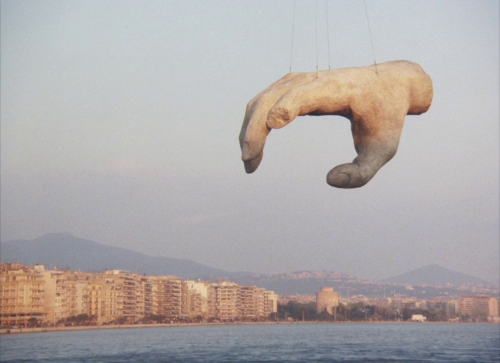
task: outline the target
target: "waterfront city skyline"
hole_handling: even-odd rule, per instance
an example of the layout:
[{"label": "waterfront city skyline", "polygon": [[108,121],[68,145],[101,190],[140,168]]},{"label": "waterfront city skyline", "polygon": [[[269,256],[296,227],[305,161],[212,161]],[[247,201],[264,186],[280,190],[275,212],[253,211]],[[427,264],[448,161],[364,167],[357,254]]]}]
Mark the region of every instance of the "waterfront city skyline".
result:
[{"label": "waterfront city skyline", "polygon": [[368,298],[362,295],[343,297],[333,287],[323,286],[316,293],[315,304],[311,301],[302,304],[293,297],[279,296],[273,291],[254,285],[245,285],[227,280],[212,281],[208,280],[186,280],[170,275],[147,275],[116,269],[94,272],[62,270],[41,265],[27,266],[17,263],[0,262],[0,319],[3,333],[10,333],[10,327],[21,328],[60,327],[76,325],[103,325],[177,323],[212,323],[240,321],[244,322],[313,321],[405,321],[419,320],[460,322],[485,322],[500,323],[499,297],[483,294],[461,294],[457,296],[441,296],[422,299],[400,295]]}]

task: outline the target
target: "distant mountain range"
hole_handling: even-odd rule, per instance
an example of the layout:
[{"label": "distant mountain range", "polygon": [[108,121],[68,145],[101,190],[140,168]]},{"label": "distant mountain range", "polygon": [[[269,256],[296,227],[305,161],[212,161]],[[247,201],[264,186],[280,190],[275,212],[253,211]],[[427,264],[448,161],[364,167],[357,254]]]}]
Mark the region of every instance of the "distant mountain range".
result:
[{"label": "distant mountain range", "polygon": [[27,265],[41,264],[52,267],[56,266],[61,269],[79,270],[89,272],[103,271],[107,269],[118,269],[142,273],[149,275],[174,275],[186,279],[213,279],[229,277],[228,272],[199,264],[191,260],[162,257],[154,257],[123,248],[109,246],[77,237],[67,233],[47,234],[32,240],[14,240],[0,243],[1,262],[17,262]]},{"label": "distant mountain range", "polygon": [[486,282],[478,278],[458,272],[447,269],[434,264],[422,267],[407,273],[402,274],[395,277],[383,280],[387,282],[399,284],[422,285],[444,285],[448,283],[458,285],[470,283],[473,284],[489,284]]},{"label": "distant mountain range", "polygon": [[[109,246],[64,233],[62,234],[48,234],[32,240],[17,240],[2,242],[0,246],[0,261],[5,262],[17,262],[27,265],[43,264],[48,267],[56,266],[60,269],[79,270],[89,272],[97,272],[109,269],[120,269],[148,275],[173,275],[186,279],[197,279],[212,280],[227,279],[246,285],[254,285],[275,291],[279,294],[314,294],[323,286],[332,286],[342,294],[361,295],[371,297],[397,294],[428,298],[441,295],[456,296],[466,291],[455,286],[467,284],[488,285],[486,282],[472,276],[453,271],[434,265],[426,266],[384,281],[374,281],[362,279],[344,273],[327,271],[303,271],[271,275],[242,272],[230,272],[202,265],[191,260],[150,256],[123,248]],[[454,286],[443,288],[414,288],[410,290],[404,285],[446,285],[448,282]]]}]

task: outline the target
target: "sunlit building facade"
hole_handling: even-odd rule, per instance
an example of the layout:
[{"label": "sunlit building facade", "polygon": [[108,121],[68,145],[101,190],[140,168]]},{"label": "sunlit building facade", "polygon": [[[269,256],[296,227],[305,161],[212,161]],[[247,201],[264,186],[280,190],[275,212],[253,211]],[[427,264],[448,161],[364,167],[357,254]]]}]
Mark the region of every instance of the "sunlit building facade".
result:
[{"label": "sunlit building facade", "polygon": [[32,267],[28,267],[15,263],[2,263],[0,274],[0,316],[2,325],[7,325],[26,326],[31,318],[43,323],[47,320],[47,313],[44,307],[45,282],[44,277],[38,270]]}]

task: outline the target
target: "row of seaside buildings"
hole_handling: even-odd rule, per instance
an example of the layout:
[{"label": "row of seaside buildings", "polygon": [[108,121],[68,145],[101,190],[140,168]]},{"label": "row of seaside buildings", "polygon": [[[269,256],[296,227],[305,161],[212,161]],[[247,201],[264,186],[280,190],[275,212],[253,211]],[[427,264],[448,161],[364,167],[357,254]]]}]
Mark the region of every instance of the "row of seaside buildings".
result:
[{"label": "row of seaside buildings", "polygon": [[[392,309],[396,311],[418,309],[426,310],[431,309],[444,309],[448,316],[468,316],[476,319],[481,318],[488,321],[500,322],[500,298],[483,295],[461,295],[458,299],[444,300],[422,300],[395,298],[371,298],[353,299],[349,302],[361,302],[382,308]],[[334,310],[340,303],[339,293],[334,291],[333,287],[322,287],[320,292],[316,293],[317,312],[327,311],[330,315],[334,315]],[[345,300],[344,303],[350,303]]]},{"label": "row of seaside buildings", "polygon": [[422,300],[403,298],[378,298],[366,299],[368,304],[384,308],[391,308],[400,311],[407,309],[411,310],[416,309],[428,310],[431,309],[443,309],[449,315],[463,316],[466,315],[475,318],[481,317],[493,321],[497,321],[500,314],[499,304],[500,299],[485,295],[460,295],[459,299],[448,299],[444,300],[440,299]]},{"label": "row of seaside buildings", "polygon": [[173,321],[187,319],[216,319],[222,321],[240,320],[255,321],[268,319],[277,309],[278,296],[274,292],[253,286],[241,286],[234,282],[224,281],[219,282],[184,280],[175,276],[147,276],[120,270],[107,270],[101,273],[73,272],[68,270],[46,269],[43,265],[25,266],[18,263],[0,263],[0,316],[2,325],[26,325],[29,319],[36,318],[39,324],[55,324],[69,317],[84,314],[94,317],[99,325],[119,321],[134,323],[147,316],[156,315],[164,316],[166,321]]}]

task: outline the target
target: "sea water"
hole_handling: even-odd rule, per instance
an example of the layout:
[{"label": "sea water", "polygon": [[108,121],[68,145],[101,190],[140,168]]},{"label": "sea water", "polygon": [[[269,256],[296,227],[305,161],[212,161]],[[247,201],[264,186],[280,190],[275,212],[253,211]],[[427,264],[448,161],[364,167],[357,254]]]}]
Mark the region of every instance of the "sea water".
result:
[{"label": "sea water", "polygon": [[0,362],[206,362],[419,362],[500,362],[500,324],[370,323],[348,323],[336,324],[302,323],[296,324],[230,325],[162,327],[73,331],[2,335],[0,339]]}]

